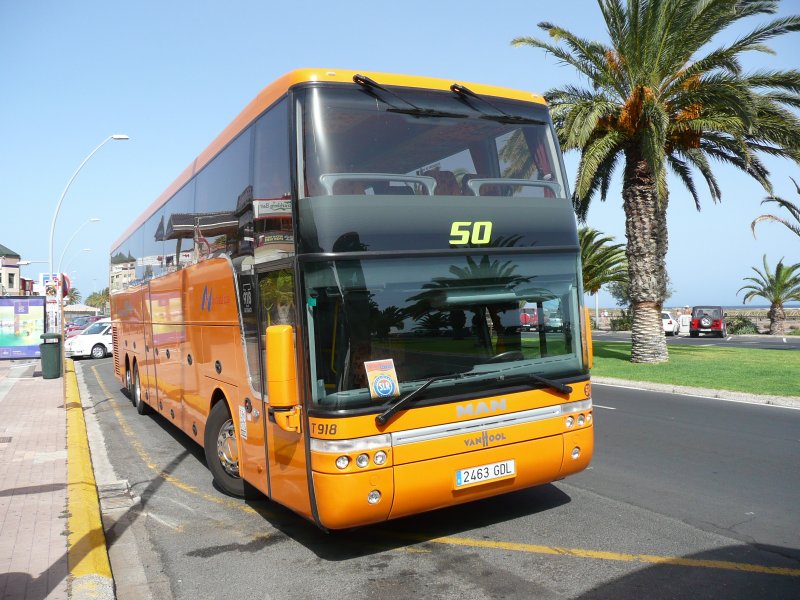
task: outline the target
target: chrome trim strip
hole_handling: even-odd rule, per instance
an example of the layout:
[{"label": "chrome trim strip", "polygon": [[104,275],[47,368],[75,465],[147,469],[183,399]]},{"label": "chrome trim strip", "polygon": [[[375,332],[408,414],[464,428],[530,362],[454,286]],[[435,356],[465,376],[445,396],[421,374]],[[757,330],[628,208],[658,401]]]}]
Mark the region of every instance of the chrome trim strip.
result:
[{"label": "chrome trim strip", "polygon": [[471,433],[477,430],[488,430],[543,420],[568,414],[591,410],[592,406],[592,398],[583,400],[518,412],[495,415],[463,422],[432,426],[386,434],[360,438],[340,440],[327,440],[310,438],[310,451],[331,454],[343,454],[368,450],[387,449],[392,446],[409,444]]},{"label": "chrome trim strip", "polygon": [[591,398],[578,402],[574,402],[517,412],[491,416],[459,423],[453,423],[391,433],[392,446],[409,444],[471,433],[477,430],[493,429],[533,422],[591,409],[592,403]]}]

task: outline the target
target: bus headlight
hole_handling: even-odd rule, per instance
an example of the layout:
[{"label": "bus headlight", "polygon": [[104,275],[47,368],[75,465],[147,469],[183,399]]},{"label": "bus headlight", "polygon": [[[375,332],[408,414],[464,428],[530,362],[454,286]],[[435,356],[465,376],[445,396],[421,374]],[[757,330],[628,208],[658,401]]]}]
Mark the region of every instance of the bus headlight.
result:
[{"label": "bus headlight", "polygon": [[580,448],[578,447],[574,447],[571,453],[571,457],[573,460],[577,460],[579,458],[580,454]]},{"label": "bus headlight", "polygon": [[381,499],[381,495],[380,491],[376,490],[372,490],[367,496],[367,500],[369,504],[377,504]]},{"label": "bus headlight", "polygon": [[350,460],[348,456],[340,456],[336,459],[335,463],[337,467],[338,468],[343,470],[344,469],[349,465]]},{"label": "bus headlight", "polygon": [[359,454],[355,460],[356,464],[359,468],[363,468],[369,465],[369,455],[367,454]]},{"label": "bus headlight", "polygon": [[572,416],[568,416],[565,423],[567,428],[571,428],[574,424],[574,417]]},{"label": "bus headlight", "polygon": [[584,414],[580,414],[578,417],[577,422],[579,426],[583,426],[585,423],[585,416]]},{"label": "bus headlight", "polygon": [[373,459],[375,464],[379,466],[385,464],[387,457],[386,453],[383,451],[379,451],[377,452],[376,452]]}]

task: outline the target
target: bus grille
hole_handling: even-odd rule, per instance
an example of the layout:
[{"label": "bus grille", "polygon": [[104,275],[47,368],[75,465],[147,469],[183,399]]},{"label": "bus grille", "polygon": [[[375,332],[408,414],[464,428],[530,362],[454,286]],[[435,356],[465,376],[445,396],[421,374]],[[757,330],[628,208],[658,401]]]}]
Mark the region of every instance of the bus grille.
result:
[{"label": "bus grille", "polygon": [[114,367],[115,373],[119,378],[120,374],[120,366],[119,359],[120,353],[118,349],[119,348],[118,341],[118,332],[117,325],[112,325],[112,343],[114,351],[113,350]]}]

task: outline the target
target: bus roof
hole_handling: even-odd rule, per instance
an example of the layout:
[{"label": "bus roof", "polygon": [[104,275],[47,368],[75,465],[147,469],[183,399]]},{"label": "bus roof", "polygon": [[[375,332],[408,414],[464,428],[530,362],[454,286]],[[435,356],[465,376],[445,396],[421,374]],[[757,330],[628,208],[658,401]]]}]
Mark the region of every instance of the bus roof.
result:
[{"label": "bus roof", "polygon": [[[231,141],[263,112],[279,99],[292,87],[299,84],[317,82],[335,82],[352,83],[354,74],[366,75],[383,85],[448,91],[455,80],[416,76],[371,72],[365,71],[312,69],[296,69],[284,75],[263,89],[244,109],[140,216],[114,243],[111,248],[112,254],[119,249],[126,239],[196,174],[200,171]],[[459,82],[478,94],[544,104],[545,100],[542,96],[528,92],[469,82]]]}]

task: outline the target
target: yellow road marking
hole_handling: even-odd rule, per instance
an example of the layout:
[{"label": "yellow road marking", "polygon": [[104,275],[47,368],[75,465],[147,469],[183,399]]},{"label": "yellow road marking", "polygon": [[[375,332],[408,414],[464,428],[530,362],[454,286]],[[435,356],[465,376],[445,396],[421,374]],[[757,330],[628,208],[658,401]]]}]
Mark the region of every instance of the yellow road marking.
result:
[{"label": "yellow road marking", "polygon": [[103,393],[113,409],[122,430],[135,451],[142,461],[148,468],[156,473],[159,478],[183,491],[213,503],[247,513],[255,514],[259,512],[248,506],[243,504],[239,501],[227,498],[222,498],[208,494],[184,482],[159,468],[150,456],[131,428],[120,408],[116,398],[109,390],[100,376],[96,367],[92,366],[92,370]]},{"label": "yellow road marking", "polygon": [[87,434],[73,362],[65,360],[65,401],[67,424],[67,445],[68,467],[67,480],[68,498],[67,502],[68,518],[68,566],[71,576],[77,579],[86,576],[98,576],[111,579],[111,569],[107,554],[105,537],[101,521],[97,490],[87,440]]},{"label": "yellow road marking", "polygon": [[[406,534],[398,532],[391,532],[392,537],[409,540],[420,543],[432,543],[445,545],[494,549],[536,554],[568,556],[580,558],[650,564],[662,564],[700,568],[704,568],[796,577],[800,577],[800,568],[773,567],[755,564],[657,555],[620,553],[578,548],[570,548],[446,536],[438,538],[428,538],[421,534]],[[218,498],[205,493],[160,470],[153,462],[131,429],[118,406],[117,400],[108,389],[93,366],[94,374],[106,398],[110,402],[124,433],[144,463],[162,479],[184,491],[211,502],[252,514],[262,513],[238,501]],[[426,550],[407,547],[406,552],[426,552]]]},{"label": "yellow road marking", "polygon": [[422,536],[409,536],[420,542],[424,542],[458,546],[488,548],[538,554],[571,556],[581,558],[641,563],[648,564],[665,564],[701,568],[717,569],[787,576],[800,577],[800,569],[794,568],[775,567],[746,563],[667,556],[640,554],[631,554],[575,548],[555,547],[520,543],[484,540],[447,536],[439,538],[427,539]]}]

